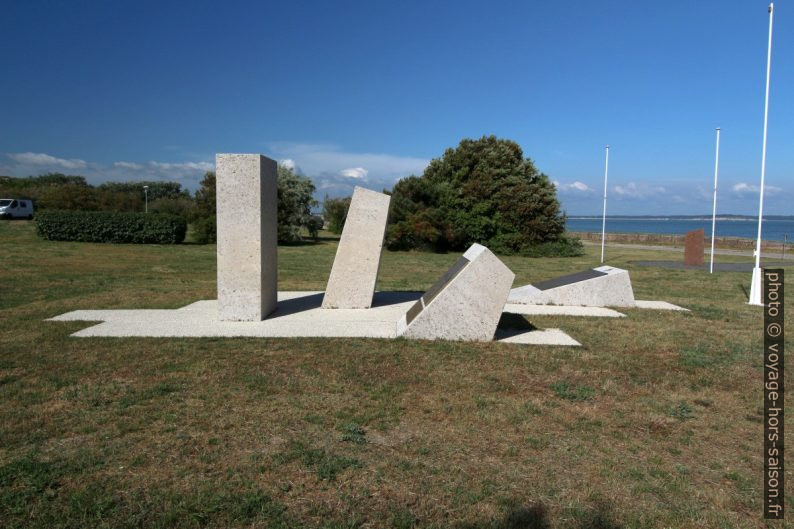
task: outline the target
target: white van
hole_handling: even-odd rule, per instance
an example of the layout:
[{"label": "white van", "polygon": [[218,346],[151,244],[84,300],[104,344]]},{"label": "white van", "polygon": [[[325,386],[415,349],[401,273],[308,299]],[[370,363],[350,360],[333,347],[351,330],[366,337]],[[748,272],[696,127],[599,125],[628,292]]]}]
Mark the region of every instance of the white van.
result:
[{"label": "white van", "polygon": [[33,219],[33,205],[31,200],[25,199],[0,199],[0,218],[6,219],[17,218],[22,218]]}]

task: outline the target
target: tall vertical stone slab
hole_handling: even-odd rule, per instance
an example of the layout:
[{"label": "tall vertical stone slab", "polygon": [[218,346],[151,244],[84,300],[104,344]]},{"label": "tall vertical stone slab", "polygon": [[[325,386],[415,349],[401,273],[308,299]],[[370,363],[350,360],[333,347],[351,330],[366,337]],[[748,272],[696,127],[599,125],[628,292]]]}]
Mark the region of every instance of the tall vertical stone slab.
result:
[{"label": "tall vertical stone slab", "polygon": [[489,341],[493,339],[513,282],[515,274],[487,248],[475,243],[458,260],[408,311],[398,323],[396,335],[412,338],[475,341]]},{"label": "tall vertical stone slab", "polygon": [[684,264],[688,266],[702,266],[704,263],[704,229],[689,231],[685,237]]},{"label": "tall vertical stone slab", "polygon": [[354,190],[340,241],[327,285],[322,305],[323,308],[362,309],[371,307],[377,279],[391,196],[356,186]]},{"label": "tall vertical stone slab", "polygon": [[275,161],[257,154],[217,154],[216,159],[217,272],[219,316],[222,321],[260,321],[276,309],[277,297],[277,165]]}]

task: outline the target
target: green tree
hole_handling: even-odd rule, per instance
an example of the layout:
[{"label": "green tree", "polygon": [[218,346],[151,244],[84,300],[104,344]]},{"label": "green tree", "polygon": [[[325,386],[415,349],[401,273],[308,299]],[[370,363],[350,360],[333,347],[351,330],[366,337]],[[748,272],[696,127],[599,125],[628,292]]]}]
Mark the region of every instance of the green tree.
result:
[{"label": "green tree", "polygon": [[208,171],[205,174],[195,195],[195,204],[197,215],[202,217],[213,216],[216,214],[216,173],[213,171]]},{"label": "green tree", "polygon": [[351,201],[351,197],[337,198],[329,198],[326,194],[323,204],[323,217],[329,231],[336,234],[340,234],[343,228]]},{"label": "green tree", "polygon": [[282,242],[296,242],[302,240],[301,231],[303,227],[310,229],[312,222],[311,207],[318,205],[313,196],[316,187],[309,178],[298,175],[290,168],[278,165],[278,239]]},{"label": "green tree", "polygon": [[442,157],[432,160],[421,177],[411,176],[397,183],[392,194],[391,224],[387,232],[387,244],[390,249],[428,248],[439,251],[463,250],[476,241],[500,253],[537,253],[539,247],[545,247],[551,253],[581,253],[581,245],[564,238],[565,216],[556,197],[556,191],[548,176],[538,171],[530,159],[524,157],[522,149],[513,141],[487,136],[477,140],[465,139],[454,149],[447,149]]},{"label": "green tree", "polygon": [[208,171],[205,174],[195,195],[195,207],[192,219],[193,238],[196,242],[204,244],[211,243],[216,241],[216,175],[214,171]]}]

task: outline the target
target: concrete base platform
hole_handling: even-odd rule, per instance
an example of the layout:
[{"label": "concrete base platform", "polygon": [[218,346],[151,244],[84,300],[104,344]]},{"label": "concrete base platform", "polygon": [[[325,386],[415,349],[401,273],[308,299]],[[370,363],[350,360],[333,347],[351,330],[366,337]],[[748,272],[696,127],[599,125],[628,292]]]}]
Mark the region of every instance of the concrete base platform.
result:
[{"label": "concrete base platform", "polygon": [[680,311],[689,312],[690,310],[686,308],[664,301],[639,300],[635,300],[636,306],[637,308],[659,310],[663,310]]},{"label": "concrete base platform", "polygon": [[[327,310],[321,309],[324,292],[301,291],[297,292],[279,292],[276,311],[263,321],[249,322],[220,321],[217,300],[203,300],[174,310],[77,310],[54,317],[47,321],[98,321],[103,322],[71,334],[76,337],[261,337],[265,338],[300,337],[395,338],[397,334],[397,323],[422,294],[417,292],[376,292],[371,309],[343,309]],[[558,328],[517,332],[509,331],[509,335],[497,336],[498,342],[546,345],[580,345]]]},{"label": "concrete base platform", "polygon": [[532,305],[513,303],[507,303],[504,308],[504,312],[533,316],[567,316],[590,317],[608,317],[617,318],[624,317],[626,315],[612,309],[602,307],[580,306],[544,305]]}]

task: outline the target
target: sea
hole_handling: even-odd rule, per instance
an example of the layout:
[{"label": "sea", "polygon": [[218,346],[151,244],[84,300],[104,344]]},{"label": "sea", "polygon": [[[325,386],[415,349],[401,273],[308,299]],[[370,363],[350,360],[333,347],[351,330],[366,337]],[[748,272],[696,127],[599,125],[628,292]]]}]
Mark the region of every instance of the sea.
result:
[{"label": "sea", "polygon": [[[607,217],[605,230],[609,233],[639,233],[683,235],[692,230],[704,229],[706,235],[711,236],[711,218],[686,219],[637,217],[637,218],[626,217],[614,218]],[[717,237],[736,237],[756,239],[757,235],[757,219],[746,219],[724,218],[717,217],[715,232]],[[794,220],[765,219],[762,224],[762,239],[774,241],[791,241],[794,236]],[[568,231],[591,232],[600,233],[602,228],[602,217],[578,217],[567,219],[567,227]]]}]

